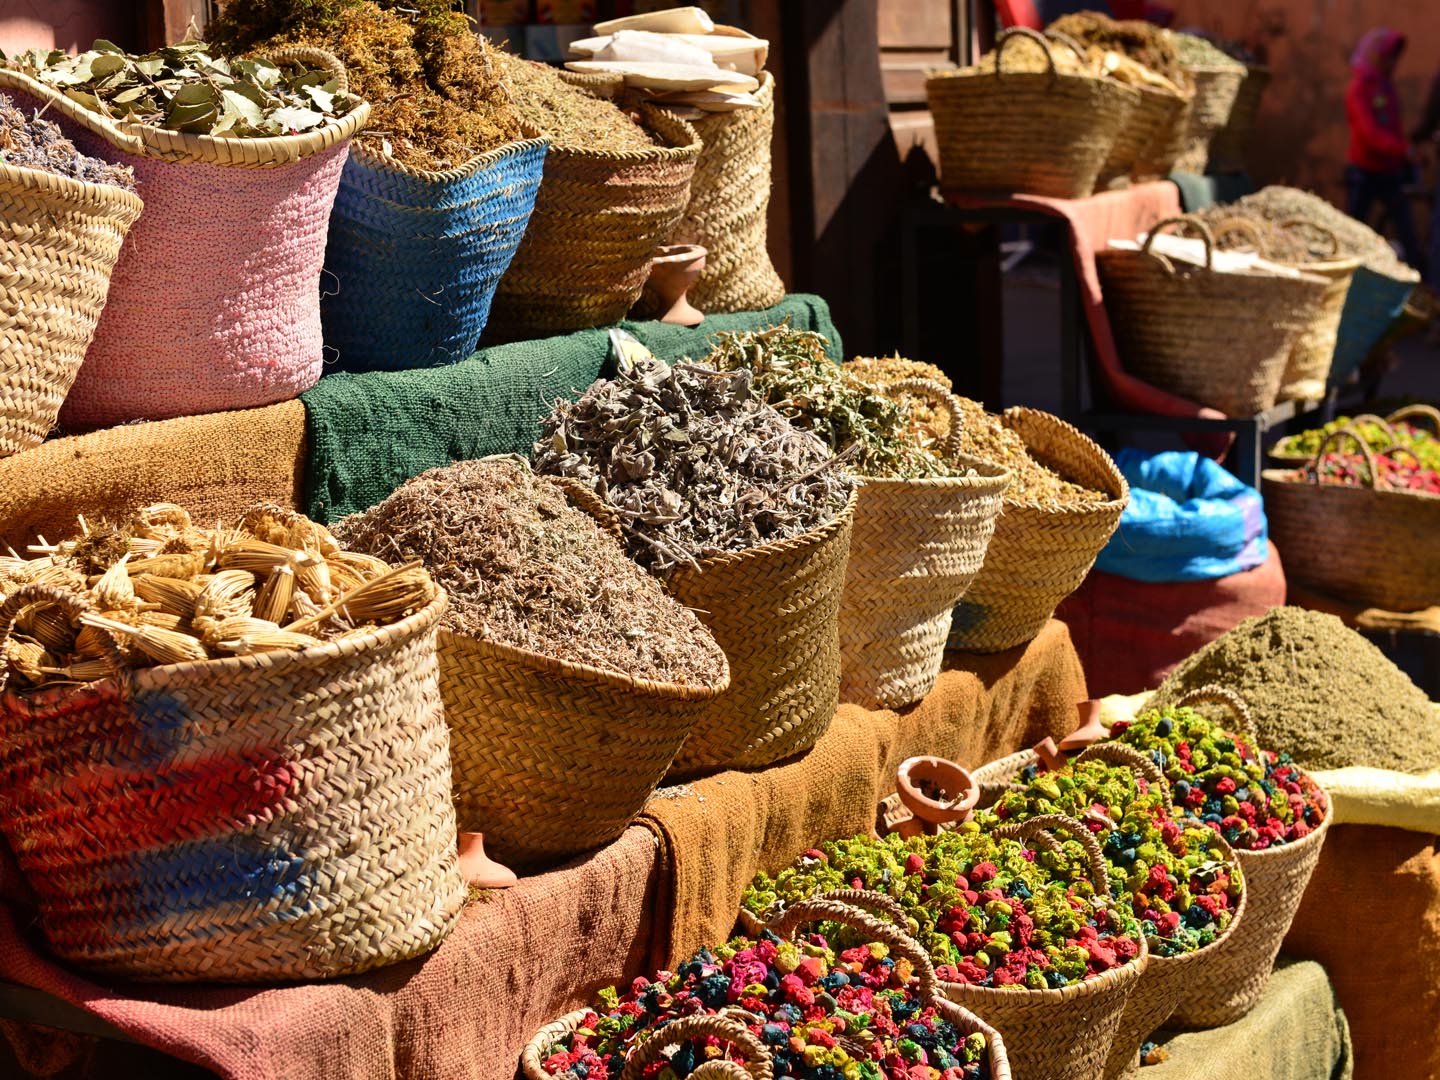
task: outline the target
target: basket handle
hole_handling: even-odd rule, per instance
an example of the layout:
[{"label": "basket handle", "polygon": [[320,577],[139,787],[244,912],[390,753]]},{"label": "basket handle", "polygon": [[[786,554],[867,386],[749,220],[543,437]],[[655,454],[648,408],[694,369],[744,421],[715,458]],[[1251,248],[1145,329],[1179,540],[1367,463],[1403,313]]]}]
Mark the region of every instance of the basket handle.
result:
[{"label": "basket handle", "polygon": [[999,36],[995,51],[995,72],[997,79],[1003,77],[1002,59],[1008,43],[1019,38],[1027,38],[1037,43],[1042,47],[1048,63],[1048,72],[1052,78],[1058,77],[1054,54],[1049,40],[1041,33],[1027,27],[1018,26],[1007,29]]},{"label": "basket handle", "polygon": [[[69,619],[78,619],[81,615],[94,613],[94,608],[89,602],[67,590],[47,585],[25,585],[9,595],[0,609],[0,648],[8,643],[12,635],[16,619],[24,609],[36,603],[47,603],[61,608]],[[100,639],[101,657],[110,669],[113,676],[124,685],[128,670],[123,656],[110,631],[104,631]],[[8,669],[0,671],[0,690],[8,680]]]},{"label": "basket handle", "polygon": [[739,1046],[746,1056],[747,1065],[741,1074],[751,1080],[773,1080],[773,1068],[769,1052],[740,1020],[721,1015],[704,1014],[683,1017],[655,1030],[636,1047],[627,1060],[619,1080],[639,1080],[645,1068],[657,1060],[666,1048],[692,1039],[712,1036]]},{"label": "basket handle", "polygon": [[1062,31],[1047,28],[1044,33],[1047,38],[1060,43],[1070,48],[1083,63],[1089,63],[1088,51],[1071,35]]},{"label": "basket handle", "polygon": [[1221,221],[1212,230],[1215,241],[1219,243],[1222,238],[1233,233],[1241,234],[1252,243],[1257,254],[1263,258],[1269,258],[1269,244],[1259,226],[1253,221],[1245,217],[1235,216]]},{"label": "basket handle", "polygon": [[1290,219],[1280,223],[1280,228],[1292,231],[1301,228],[1309,229],[1329,241],[1330,248],[1328,255],[1333,258],[1339,255],[1339,239],[1332,229],[1319,222],[1300,219]]},{"label": "basket handle", "polygon": [[1376,457],[1393,458],[1397,454],[1407,454],[1417,466],[1422,469],[1427,468],[1412,447],[1397,443],[1376,451]]},{"label": "basket handle", "polygon": [[1421,403],[1417,403],[1399,409],[1391,413],[1386,419],[1391,424],[1415,417],[1423,418],[1429,422],[1435,435],[1440,436],[1440,411],[1433,406]]},{"label": "basket handle", "polygon": [[886,894],[872,890],[852,889],[836,889],[808,898],[843,903],[889,920],[908,933],[913,934],[918,926],[907,914],[901,904]]},{"label": "basket handle", "polygon": [[1177,706],[1184,707],[1196,704],[1218,704],[1229,708],[1240,723],[1241,731],[1258,757],[1260,750],[1260,741],[1251,711],[1243,697],[1233,690],[1214,684],[1207,684],[1188,692],[1179,699]]},{"label": "basket handle", "polygon": [[[1181,215],[1165,219],[1156,224],[1148,233],[1141,249],[1142,254],[1150,254],[1152,243],[1161,230],[1169,226],[1176,225],[1193,228],[1199,233],[1204,245],[1206,258],[1205,267],[1206,271],[1213,270],[1213,259],[1214,237],[1210,229],[1203,220],[1190,215]],[[1168,259],[1162,259],[1173,274],[1173,266]]]},{"label": "basket handle", "polygon": [[1336,430],[1324,439],[1310,464],[1310,470],[1312,481],[1319,484],[1318,468],[1332,442],[1338,442],[1341,437],[1348,437],[1355,442],[1367,466],[1369,486],[1372,490],[1377,487],[1379,476],[1377,467],[1372,450],[1360,434],[1348,425]]},{"label": "basket handle", "polygon": [[336,80],[340,92],[349,95],[348,73],[342,61],[335,55],[325,50],[304,46],[292,46],[268,51],[260,54],[277,65],[287,63],[301,64],[313,70],[324,70]]},{"label": "basket handle", "polygon": [[1076,758],[1076,764],[1093,759],[1119,766],[1127,767],[1143,775],[1160,794],[1167,815],[1173,816],[1174,808],[1169,784],[1160,767],[1145,753],[1124,743],[1114,742],[1101,742],[1090,746]]},{"label": "basket handle", "polygon": [[1072,836],[1084,848],[1089,863],[1090,879],[1097,892],[1113,900],[1114,896],[1110,883],[1107,865],[1100,847],[1093,835],[1083,824],[1075,819],[1063,814],[1044,814],[998,827],[993,831],[996,837],[1007,839],[1028,839],[1038,844],[1053,845],[1053,838],[1049,834],[1054,830],[1063,830]]},{"label": "basket handle", "polygon": [[[1355,427],[1359,431],[1358,425],[1362,423],[1372,424],[1381,428],[1389,440],[1389,445],[1393,445],[1400,441],[1390,421],[1375,414],[1365,413],[1351,418],[1348,426]],[[1437,423],[1440,423],[1440,415],[1437,415]]]},{"label": "basket handle", "polygon": [[870,939],[887,945],[891,952],[910,961],[919,980],[921,996],[928,1004],[942,997],[938,978],[928,954],[909,934],[850,904],[813,897],[793,905],[784,911],[770,928],[782,938],[791,938],[797,929],[805,923],[821,921],[836,922],[858,931]]},{"label": "basket handle", "polygon": [[884,386],[881,391],[889,397],[905,393],[928,398],[946,410],[950,418],[950,427],[947,436],[937,449],[938,454],[943,460],[952,461],[958,449],[961,429],[963,425],[963,414],[955,397],[940,384],[932,380],[920,378],[898,380]]}]

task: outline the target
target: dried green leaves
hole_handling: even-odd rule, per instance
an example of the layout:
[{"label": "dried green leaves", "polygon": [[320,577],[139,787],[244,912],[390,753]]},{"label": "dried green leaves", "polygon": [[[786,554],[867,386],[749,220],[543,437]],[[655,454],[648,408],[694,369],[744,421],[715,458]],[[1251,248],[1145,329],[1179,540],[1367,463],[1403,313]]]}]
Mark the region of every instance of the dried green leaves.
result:
[{"label": "dried green leaves", "polygon": [[6,62],[90,110],[117,121],[148,125],[185,133],[240,138],[283,136],[312,130],[344,115],[360,104],[358,98],[342,92],[334,74],[289,62],[281,66],[264,59],[227,59],[210,55],[205,42],[184,42],[140,57],[128,54],[103,38],[89,51],[74,57],[59,51],[32,50]]}]

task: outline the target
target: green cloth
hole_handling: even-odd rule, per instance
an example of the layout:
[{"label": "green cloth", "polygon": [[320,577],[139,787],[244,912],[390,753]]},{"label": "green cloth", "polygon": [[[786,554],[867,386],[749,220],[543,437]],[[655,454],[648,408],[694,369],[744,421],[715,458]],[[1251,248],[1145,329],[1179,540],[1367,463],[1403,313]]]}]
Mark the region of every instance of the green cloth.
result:
[{"label": "green cloth", "polygon": [[1234,1023],[1215,1030],[1181,1034],[1161,1033],[1157,1040],[1170,1055],[1167,1061],[1140,1069],[1139,1080],[1348,1080],[1354,1075],[1349,1028],[1324,969],[1318,963],[1280,958],[1262,999],[1250,1013]]},{"label": "green cloth", "polygon": [[1245,173],[1214,175],[1199,175],[1190,173],[1176,172],[1167,177],[1179,188],[1181,205],[1185,213],[1194,212],[1214,205],[1231,203],[1256,190],[1253,180]]},{"label": "green cloth", "polygon": [[[303,489],[307,515],[326,523],[380,502],[405,481],[431,468],[493,454],[516,453],[529,457],[541,423],[557,398],[575,399],[600,376],[609,354],[608,328],[596,328],[561,336],[484,348],[462,363],[429,369],[329,375],[300,397],[306,408],[308,445]],[[659,357],[668,361],[705,356],[713,333],[765,329],[788,318],[795,327],[819,332],[828,339],[831,359],[842,361],[841,343],[825,301],[817,296],[794,293],[766,311],[711,315],[699,327],[687,328],[652,321],[619,323]]]}]

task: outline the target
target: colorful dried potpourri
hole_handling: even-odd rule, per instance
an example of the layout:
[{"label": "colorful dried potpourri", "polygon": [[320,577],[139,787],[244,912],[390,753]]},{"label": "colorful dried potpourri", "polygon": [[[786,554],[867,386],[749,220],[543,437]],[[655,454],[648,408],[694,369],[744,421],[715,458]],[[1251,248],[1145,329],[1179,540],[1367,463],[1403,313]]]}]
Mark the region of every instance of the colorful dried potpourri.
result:
[{"label": "colorful dried potpourri", "polygon": [[1323,791],[1287,755],[1254,748],[1191,708],[1173,706],[1144,713],[1132,721],[1121,721],[1112,727],[1112,737],[1149,755],[1162,767],[1171,786],[1176,813],[1201,822],[1223,836],[1236,850],[1257,851],[1303,839],[1322,823],[1328,809]]},{"label": "colorful dried potpourri", "polygon": [[716,336],[712,352],[700,363],[721,371],[749,370],[754,376],[754,385],[765,400],[800,429],[814,433],[836,453],[847,453],[847,466],[859,476],[893,479],[923,479],[968,474],[966,467],[950,465],[920,445],[912,436],[909,406],[863,383],[847,379],[841,366],[832,362],[825,354],[826,340],[819,334],[782,325],[755,332],[722,332]]},{"label": "colorful dried potpourri", "polygon": [[[1340,416],[1330,423],[1281,440],[1275,448],[1278,453],[1311,457],[1318,453],[1327,438],[1335,432],[1347,427],[1357,432],[1372,451],[1380,451],[1395,445],[1400,445],[1413,452],[1423,467],[1440,472],[1440,438],[1427,429],[1404,420],[1389,423],[1384,427],[1374,421]],[[1342,448],[1352,444],[1342,444]]]},{"label": "colorful dried potpourri", "polygon": [[460,462],[420,474],[372,508],[336,523],[335,535],[355,549],[392,561],[421,560],[447,592],[449,602],[440,626],[445,630],[635,677],[683,685],[714,685],[725,670],[724,654],[693,613],[666,594],[660,582],[627,558],[619,541],[582,510],[572,506],[555,482],[534,476],[524,458],[505,456]]},{"label": "colorful dried potpourri", "polygon": [[743,551],[769,542],[799,536],[832,521],[845,507],[857,483],[816,436],[796,429],[757,394],[749,371],[719,372],[693,364],[668,365],[651,357],[620,361],[616,378],[595,382],[577,402],[558,401],[544,424],[534,452],[535,469],[541,474],[572,477],[595,491],[617,514],[630,556],[659,575],[720,553]]},{"label": "colorful dried potpourri", "polygon": [[1430,495],[1440,495],[1440,473],[1421,464],[1417,455],[1405,448],[1376,452],[1369,461],[1362,454],[1331,451],[1298,472],[1308,479],[1315,479],[1322,483],[1350,486],[1372,487],[1378,490],[1407,491]]},{"label": "colorful dried potpourri", "polygon": [[1090,978],[1137,957],[1141,927],[1125,908],[1097,894],[1087,877],[1090,867],[1079,843],[1058,834],[1061,851],[1034,851],[1018,840],[998,838],[971,821],[936,836],[903,839],[894,834],[878,840],[866,837],[827,842],[807,852],[773,878],[759,873],[743,895],[742,906],[758,918],[767,919],[797,902],[836,889],[861,889],[882,893],[898,901],[915,924],[915,938],[929,954],[942,980],[979,986],[1053,989]]},{"label": "colorful dried potpourri", "polygon": [[[553,1046],[541,1067],[558,1080],[618,1080],[631,1053],[654,1031],[679,1018],[722,1011],[745,1024],[770,1052],[775,1076],[806,1080],[987,1080],[991,1076],[987,1040],[982,1033],[963,1034],[932,1004],[925,1004],[915,993],[910,960],[892,957],[885,943],[872,942],[835,952],[820,934],[790,943],[767,931],[754,940],[740,936],[713,950],[704,947],[672,972],[657,972],[655,979],[637,978],[622,996],[614,987],[600,991],[600,1009],[585,1016],[578,1029]],[[682,1043],[668,1061],[656,1061],[639,1074],[648,1080],[675,1080],[688,1076],[698,1065],[725,1057],[728,1045],[707,1036]]]},{"label": "colorful dried potpourri", "polygon": [[1148,779],[1126,766],[1094,760],[1074,763],[1054,773],[1036,765],[1027,766],[1019,778],[1025,789],[1004,793],[990,811],[977,816],[984,826],[1058,812],[1081,820],[1095,832],[1108,864],[1112,889],[1119,900],[1128,901],[1145,930],[1152,955],[1180,956],[1206,947],[1228,928],[1242,890],[1241,876],[1205,827],[1174,821],[1166,812],[1162,793],[1151,790]]},{"label": "colorful dried potpourri", "polygon": [[215,54],[204,41],[187,41],[144,55],[129,55],[109,41],[97,40],[91,50],[75,56],[62,52],[34,50],[9,59],[8,65],[51,87],[87,109],[115,121],[147,125],[185,133],[232,138],[261,138],[296,134],[318,128],[349,113],[360,104],[360,98],[342,91],[336,75],[290,60],[278,65],[263,57],[230,60]]},{"label": "colorful dried potpourri", "polygon": [[54,123],[40,118],[28,119],[9,96],[0,93],[0,162],[14,166],[36,169],[84,182],[108,184],[133,192],[135,188],[133,170],[128,166],[113,164],[82,154]]}]

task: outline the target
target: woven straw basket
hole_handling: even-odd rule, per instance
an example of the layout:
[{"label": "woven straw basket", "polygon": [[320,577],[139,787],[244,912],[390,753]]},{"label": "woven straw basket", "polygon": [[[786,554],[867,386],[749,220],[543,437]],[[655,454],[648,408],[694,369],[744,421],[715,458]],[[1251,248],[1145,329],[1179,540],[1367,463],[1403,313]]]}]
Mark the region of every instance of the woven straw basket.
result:
[{"label": "woven straw basket", "polygon": [[1077,507],[1005,499],[982,569],[954,610],[948,642],[950,648],[979,652],[999,652],[1029,642],[1043,629],[1060,603],[1081,584],[1116,528],[1129,496],[1129,487],[1112,460],[1097,444],[1055,416],[1023,407],[1013,407],[1001,415],[1002,422],[1020,435],[1031,455],[1063,476],[1109,495],[1107,500]]},{"label": "woven straw basket", "polygon": [[1173,171],[1177,160],[1184,151],[1190,113],[1193,107],[1194,97],[1193,91],[1177,94],[1142,86],[1136,88],[1140,95],[1140,102],[1136,110],[1137,116],[1143,113],[1150,113],[1149,127],[1153,134],[1150,140],[1137,156],[1131,169],[1131,178],[1137,181],[1163,179]]},{"label": "woven straw basket", "polygon": [[79,370],[106,301],[113,269],[126,233],[142,213],[141,199],[116,186],[86,183],[44,171],[0,163],[0,457],[40,445],[54,426],[63,402]]},{"label": "woven straw basket", "polygon": [[[271,653],[126,671],[112,642],[106,652],[118,675],[93,684],[0,694],[0,826],[38,900],[41,929],[57,957],[110,975],[152,981],[269,981],[342,976],[413,957],[434,948],[456,923],[466,892],[457,868],[448,735],[441,710],[434,636],[445,601],[442,593],[428,607],[398,623],[295,653]],[[15,592],[0,611],[5,637],[18,611],[34,602],[54,603],[73,617],[89,605],[67,593],[32,585]]]},{"label": "woven straw basket", "polygon": [[[1224,962],[1221,945],[1236,933],[1247,906],[1248,885],[1224,935],[1206,947],[1192,953],[1170,957],[1149,953],[1149,962],[1128,999],[1105,1066],[1105,1080],[1133,1077],[1140,1067],[1139,1049],[1151,1033],[1163,1026],[1179,1004],[1184,986],[1215,987],[1220,976],[1216,974]],[[1146,778],[1170,808],[1170,792],[1163,775],[1151,759],[1128,746],[1116,743],[1095,744],[1078,756],[1076,761],[1099,760],[1127,767]],[[1034,750],[1023,750],[977,769],[973,774],[981,789],[980,806],[991,806],[1017,778],[1022,770],[1040,761]],[[1230,861],[1239,866],[1238,858],[1231,852]],[[1221,840],[1222,848],[1228,852],[1230,847]]]},{"label": "woven straw basket", "polygon": [[672,771],[676,779],[724,769],[764,766],[810,748],[829,726],[838,705],[840,678],[838,623],[857,501],[853,493],[845,508],[828,523],[800,536],[702,560],[698,569],[682,567],[667,577],[666,588],[708,626],[730,663],[730,689],[703,707],[689,738],[677,753]]},{"label": "woven straw basket", "polygon": [[702,144],[692,127],[664,110],[646,104],[639,109],[642,121],[664,144],[646,150],[617,152],[550,146],[546,154],[543,177],[528,228],[496,292],[486,338],[497,341],[557,334],[619,321],[640,296],[656,249],[669,238],[689,202],[690,185]]},{"label": "woven straw basket", "polygon": [[1244,172],[1247,164],[1247,154],[1263,94],[1273,78],[1271,68],[1259,65],[1248,65],[1225,126],[1215,133],[1210,143],[1209,162],[1217,172]]},{"label": "woven straw basket", "polygon": [[1195,88],[1194,101],[1188,117],[1184,147],[1175,165],[1175,170],[1202,175],[1207,171],[1212,140],[1228,123],[1242,85],[1246,78],[1246,69],[1237,63],[1233,66],[1185,66]]},{"label": "woven straw basket", "polygon": [[[1273,407],[1295,340],[1312,324],[1329,282],[1324,278],[1304,274],[1294,278],[1262,273],[1218,273],[1212,267],[1214,239],[1207,225],[1195,218],[1183,217],[1164,220],[1148,234],[1140,251],[1110,248],[1096,253],[1097,266],[1120,357],[1127,371],[1152,384],[1232,416],[1251,416]],[[1205,267],[1176,262],[1149,249],[1159,231],[1177,223],[1196,230],[1205,243]]]},{"label": "woven straw basket", "polygon": [[[83,365],[61,413],[65,427],[86,428],[265,405],[292,399],[315,384],[323,368],[320,281],[330,215],[351,139],[369,119],[368,103],[316,130],[292,136],[246,139],[193,135],[107,119],[17,71],[0,69],[0,87],[17,95],[23,105],[41,105],[83,152],[132,167],[145,209],[130,232],[111,277],[109,296]],[[295,49],[270,54],[276,60],[296,59],[344,75],[338,61],[325,52]]]},{"label": "woven straw basket", "polygon": [[[952,610],[981,568],[1011,476],[1008,469],[974,460],[972,476],[911,480],[866,479],[859,491],[839,620],[841,663],[841,700],[872,708],[897,708],[921,699],[933,687],[941,667]],[[946,388],[926,380],[902,380],[885,388],[887,393],[914,393],[931,396],[951,408],[950,433],[939,454],[952,460],[952,441],[962,426],[961,415]]]},{"label": "woven straw basket", "polygon": [[[1028,28],[1012,28],[999,36],[994,74],[961,70],[931,74],[926,81],[927,100],[934,119],[940,158],[941,184],[946,190],[1016,192],[1059,198],[1081,198],[1091,195],[1118,133],[1127,125],[1140,100],[1137,90],[1110,79],[1057,73],[1049,40]],[[1003,63],[1008,43],[1022,36],[1040,43],[1049,61],[1049,71],[1039,73],[1005,72]]]},{"label": "woven straw basket", "polygon": [[622,94],[625,86],[625,78],[623,74],[612,72],[577,72],[564,69],[556,69],[556,73],[561,80],[598,98],[606,100],[614,100]]},{"label": "woven straw basket", "polygon": [[[770,929],[786,940],[793,940],[804,923],[834,922],[858,932],[868,942],[883,942],[893,956],[910,961],[919,984],[912,991],[923,1006],[933,1006],[962,1036],[979,1032],[987,1038],[991,1080],[1012,1080],[1005,1037],[970,1011],[945,997],[928,955],[908,934],[875,918],[853,905],[830,897],[874,898],[888,914],[892,912],[888,897],[844,891],[794,904]],[[657,1060],[664,1051],[687,1040],[711,1035],[728,1043],[744,1058],[744,1068],[727,1061],[705,1063],[688,1075],[699,1080],[711,1076],[725,1080],[771,1080],[775,1076],[769,1052],[757,1036],[750,1031],[743,1017],[723,1008],[717,1013],[680,1018],[663,1028],[667,1037],[647,1039],[627,1062],[621,1075],[624,1080],[638,1080],[647,1066]],[[541,1064],[559,1041],[580,1025],[589,1010],[581,1009],[542,1028],[523,1049],[520,1071],[525,1080],[552,1080]],[[746,932],[756,935],[764,928],[753,921],[754,929]]]},{"label": "woven straw basket", "polygon": [[1318,482],[1302,470],[1263,470],[1262,490],[1271,537],[1286,556],[1289,576],[1297,583],[1354,603],[1399,612],[1420,610],[1440,603],[1440,496],[1376,487],[1374,455],[1357,433],[1347,427],[1329,436],[1316,455],[1316,462],[1344,438],[1352,439],[1369,466],[1368,483],[1363,486]]},{"label": "woven straw basket", "polygon": [[327,343],[338,351],[336,369],[348,371],[390,370],[452,363],[471,356],[488,321],[493,296],[521,241],[535,203],[548,141],[533,137],[477,156],[458,168],[442,171],[422,171],[401,166],[356,147],[345,165],[332,218],[325,265],[328,288],[321,302]]},{"label": "woven straw basket", "polygon": [[1371,352],[1385,339],[1395,322],[1403,317],[1407,302],[1416,288],[1416,281],[1392,277],[1362,265],[1355,272],[1342,314],[1331,370],[1331,380],[1337,382],[1346,378],[1367,359]]},{"label": "woven straw basket", "polygon": [[[1315,830],[1299,841],[1259,851],[1237,850],[1235,854],[1244,875],[1249,915],[1216,944],[1218,955],[1204,980],[1186,984],[1168,1026],[1179,1029],[1207,1029],[1227,1025],[1244,1016],[1258,1003],[1270,979],[1274,962],[1318,861],[1333,813],[1326,795],[1326,816]],[[1250,714],[1242,699],[1231,691],[1212,686],[1199,688],[1179,700],[1180,705],[1212,703],[1228,706],[1240,720],[1241,734],[1258,753],[1260,744]]]}]

